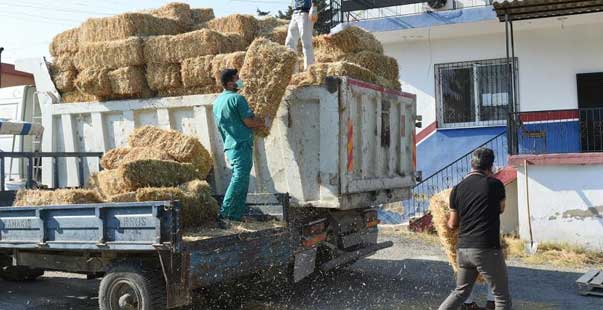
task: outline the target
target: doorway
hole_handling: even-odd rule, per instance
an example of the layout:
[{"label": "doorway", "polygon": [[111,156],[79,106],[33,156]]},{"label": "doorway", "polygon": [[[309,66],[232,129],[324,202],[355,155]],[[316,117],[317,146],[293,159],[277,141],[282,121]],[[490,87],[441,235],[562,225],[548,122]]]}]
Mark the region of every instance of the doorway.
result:
[{"label": "doorway", "polygon": [[580,110],[581,146],[583,152],[599,152],[603,151],[603,72],[593,73],[577,74],[578,106]]}]

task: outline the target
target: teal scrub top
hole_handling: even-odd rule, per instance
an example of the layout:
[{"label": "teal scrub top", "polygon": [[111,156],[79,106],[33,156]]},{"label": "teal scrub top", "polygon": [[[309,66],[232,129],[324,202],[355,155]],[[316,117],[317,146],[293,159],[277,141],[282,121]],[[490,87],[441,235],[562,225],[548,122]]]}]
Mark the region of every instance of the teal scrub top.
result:
[{"label": "teal scrub top", "polygon": [[225,90],[213,103],[213,111],[214,119],[223,140],[225,150],[234,149],[239,145],[248,144],[253,145],[253,131],[243,123],[243,119],[253,118],[254,116],[245,97],[233,91]]}]

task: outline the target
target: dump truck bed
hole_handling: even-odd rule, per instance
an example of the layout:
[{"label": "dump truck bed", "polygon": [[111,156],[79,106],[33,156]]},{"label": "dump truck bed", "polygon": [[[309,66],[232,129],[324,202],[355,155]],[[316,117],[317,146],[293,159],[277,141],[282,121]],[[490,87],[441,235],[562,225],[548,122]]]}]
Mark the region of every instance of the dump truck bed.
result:
[{"label": "dump truck bed", "polygon": [[[345,77],[328,78],[325,86],[310,86],[289,90],[281,103],[268,137],[256,139],[250,192],[290,192],[293,205],[337,209],[353,209],[400,201],[410,196],[410,188],[415,184],[415,166],[414,137],[416,117],[416,95],[388,89]],[[101,102],[61,104],[59,95],[50,78],[42,59],[23,66],[35,74],[45,132],[42,149],[47,152],[57,151],[104,152],[110,149],[126,145],[128,136],[137,126],[152,125],[172,129],[197,137],[214,157],[214,169],[210,181],[219,195],[225,193],[230,177],[230,170],[224,155],[222,141],[212,117],[212,104],[218,94]],[[78,186],[79,172],[77,158],[60,160],[56,168],[60,170],[60,184],[54,184],[52,177],[54,167],[51,159],[44,160],[42,165],[43,177],[42,183],[53,187]],[[85,175],[94,172],[99,163],[85,159]]]}]

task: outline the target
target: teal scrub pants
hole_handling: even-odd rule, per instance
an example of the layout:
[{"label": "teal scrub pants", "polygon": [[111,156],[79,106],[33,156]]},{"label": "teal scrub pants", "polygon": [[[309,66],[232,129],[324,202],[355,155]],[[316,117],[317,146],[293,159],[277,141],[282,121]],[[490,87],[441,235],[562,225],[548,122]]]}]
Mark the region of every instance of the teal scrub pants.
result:
[{"label": "teal scrub pants", "polygon": [[245,144],[243,145],[239,145],[233,149],[226,150],[226,154],[230,165],[232,169],[232,177],[226,192],[224,198],[220,213],[223,218],[234,220],[240,220],[246,211],[246,199],[248,191],[250,178],[250,174],[252,167],[252,156],[253,152],[251,144]]}]

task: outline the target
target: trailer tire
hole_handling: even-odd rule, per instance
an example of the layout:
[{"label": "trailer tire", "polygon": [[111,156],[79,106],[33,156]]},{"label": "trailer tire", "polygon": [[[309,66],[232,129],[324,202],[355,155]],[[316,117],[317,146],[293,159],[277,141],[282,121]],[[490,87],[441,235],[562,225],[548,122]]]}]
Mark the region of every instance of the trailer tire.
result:
[{"label": "trailer tire", "polygon": [[135,309],[146,310],[162,310],[166,309],[166,286],[160,271],[143,268],[134,264],[122,264],[111,268],[106,274],[101,281],[99,289],[99,306],[100,310],[113,310],[125,308],[125,305],[132,305]]},{"label": "trailer tire", "polygon": [[17,282],[32,281],[36,279],[44,274],[44,270],[41,269],[31,268],[24,266],[2,266],[0,269],[0,278],[6,281]]}]

